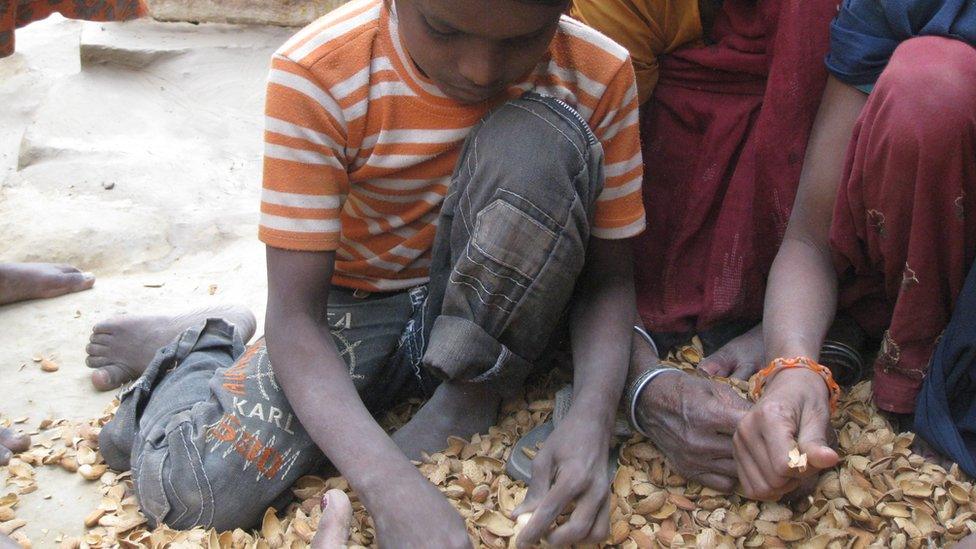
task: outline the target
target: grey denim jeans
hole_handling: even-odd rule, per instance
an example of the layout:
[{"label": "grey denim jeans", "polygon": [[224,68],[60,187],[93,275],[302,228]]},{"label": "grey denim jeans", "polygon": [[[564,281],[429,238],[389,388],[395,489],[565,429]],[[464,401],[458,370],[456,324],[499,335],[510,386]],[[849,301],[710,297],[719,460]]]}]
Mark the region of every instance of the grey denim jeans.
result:
[{"label": "grey denim jeans", "polygon": [[[357,297],[353,292],[336,287],[330,295],[329,322],[333,337],[366,406],[375,414],[407,396],[429,393],[439,379],[492,384],[505,393],[518,389],[552,339],[569,304],[584,261],[596,199],[603,185],[602,148],[578,112],[562,102],[530,93],[496,108],[472,130],[463,149],[438,221],[429,285],[408,291]],[[131,469],[139,501],[152,526],[164,523],[176,529],[205,526],[224,530],[255,525],[269,505],[281,506],[291,499],[290,485],[323,463],[324,457],[297,420],[277,382],[262,339],[245,349],[232,325],[216,318],[185,332],[158,352],[142,376],[122,394],[117,416],[100,432],[101,449],[109,465],[118,470]]]}]

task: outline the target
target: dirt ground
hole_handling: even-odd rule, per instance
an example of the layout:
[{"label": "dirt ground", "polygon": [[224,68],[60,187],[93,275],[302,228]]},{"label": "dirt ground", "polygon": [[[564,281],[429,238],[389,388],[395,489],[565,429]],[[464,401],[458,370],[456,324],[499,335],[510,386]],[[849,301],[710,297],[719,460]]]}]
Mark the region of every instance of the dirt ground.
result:
[{"label": "dirt ground", "polygon": [[[212,304],[235,302],[249,305],[261,320],[265,297],[263,246],[256,239],[261,167],[264,85],[270,55],[294,30],[285,28],[142,22],[123,24],[84,23],[56,17],[17,31],[17,54],[0,60],[0,261],[50,261],[71,263],[98,276],[94,290],[49,300],[0,307],[0,418],[30,418],[19,426],[31,431],[45,418],[85,419],[97,416],[114,395],[92,390],[83,352],[93,323],[110,315],[171,312]],[[38,491],[24,496],[16,514],[29,522],[24,531],[38,548],[54,546],[58,534],[82,535],[84,518],[102,496],[80,477],[49,466],[37,469]],[[33,356],[50,356],[62,366],[58,372],[42,373]]]},{"label": "dirt ground", "polygon": [[[31,432],[44,420],[68,419],[75,423],[99,416],[114,394],[94,392],[83,359],[92,324],[115,314],[158,314],[223,303],[247,304],[262,320],[265,296],[263,245],[256,239],[261,167],[264,85],[270,55],[294,30],[285,28],[141,22],[122,24],[82,23],[54,17],[17,32],[18,54],[0,61],[0,261],[49,261],[70,263],[99,276],[94,290],[59,298],[0,307],[0,416]],[[649,443],[636,436],[621,447],[621,466],[613,482],[612,541],[624,547],[735,545],[780,547],[794,541],[809,541],[809,546],[938,547],[976,531],[976,486],[954,467],[949,472],[911,452],[912,435],[895,433],[867,402],[871,387],[863,383],[846,396],[834,420],[845,462],[821,477],[814,495],[792,506],[747,501],[738,495],[723,495],[681,478]],[[507,515],[526,492],[502,473],[515,440],[547,417],[554,406],[544,386],[525,400],[513,402],[487,436],[453,441],[418,467],[439,487],[468,521],[469,532],[485,546],[505,546],[515,534]],[[55,466],[33,468],[37,490],[22,496],[15,511],[34,547],[56,547],[59,536],[82,536],[85,516],[104,503],[99,485]],[[303,527],[307,539],[322,490],[342,479],[305,479],[292,490],[300,500],[281,521],[270,514],[262,526],[262,542],[274,547]],[[353,532],[367,545],[365,513],[359,503]],[[700,358],[700,348],[680,351],[685,370]],[[61,368],[55,372],[43,372],[34,357],[52,358]],[[198,541],[217,537],[200,529]]]}]

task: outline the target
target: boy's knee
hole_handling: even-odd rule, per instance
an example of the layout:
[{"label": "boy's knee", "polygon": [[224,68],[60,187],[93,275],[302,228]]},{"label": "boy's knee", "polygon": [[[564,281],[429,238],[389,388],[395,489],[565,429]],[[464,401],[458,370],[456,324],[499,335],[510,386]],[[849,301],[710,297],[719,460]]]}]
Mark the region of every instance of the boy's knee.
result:
[{"label": "boy's knee", "polygon": [[[140,506],[153,525],[165,524],[173,529],[183,530],[198,527],[212,527],[221,530],[251,527],[259,518],[274,492],[254,481],[258,463],[244,469],[229,458],[234,454],[233,449],[241,445],[238,439],[235,446],[220,447],[216,445],[220,424],[201,427],[186,414],[171,422],[164,430],[150,435],[144,444],[133,468],[133,477]],[[242,449],[255,454],[255,462],[261,453],[254,440]],[[215,443],[208,446],[202,443],[211,435]]]},{"label": "boy's knee", "polygon": [[575,109],[562,101],[528,92],[521,97],[508,102],[491,113],[471,137],[474,141],[474,156],[465,160],[478,164],[482,170],[489,169],[499,175],[511,175],[499,179],[504,186],[512,186],[529,193],[536,190],[551,196],[563,188],[580,198],[584,204],[591,204],[602,187],[603,171],[603,152],[602,147],[585,120]]}]

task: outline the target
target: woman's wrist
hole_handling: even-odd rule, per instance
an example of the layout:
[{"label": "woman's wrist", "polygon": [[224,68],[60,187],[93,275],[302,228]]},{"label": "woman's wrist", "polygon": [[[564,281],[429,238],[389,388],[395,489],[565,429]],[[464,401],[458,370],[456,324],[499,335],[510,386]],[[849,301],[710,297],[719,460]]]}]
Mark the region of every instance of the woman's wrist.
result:
[{"label": "woman's wrist", "polygon": [[[836,410],[841,394],[841,389],[834,379],[830,369],[805,356],[799,356],[792,358],[777,358],[772,360],[768,366],[753,376],[750,381],[750,397],[757,402],[767,389],[767,385],[775,378],[786,371],[801,370],[815,374],[823,383],[815,384],[826,390],[831,413]],[[791,383],[791,391],[798,391],[802,394],[806,395],[810,394],[801,383],[806,382],[811,382],[813,378],[806,378],[802,376],[795,377],[800,383]],[[794,379],[794,376],[787,376],[787,379]]]},{"label": "woman's wrist", "polygon": [[828,401],[830,396],[828,388],[821,375],[809,369],[803,368],[790,368],[774,372],[768,379],[764,394],[786,392],[807,395]]}]

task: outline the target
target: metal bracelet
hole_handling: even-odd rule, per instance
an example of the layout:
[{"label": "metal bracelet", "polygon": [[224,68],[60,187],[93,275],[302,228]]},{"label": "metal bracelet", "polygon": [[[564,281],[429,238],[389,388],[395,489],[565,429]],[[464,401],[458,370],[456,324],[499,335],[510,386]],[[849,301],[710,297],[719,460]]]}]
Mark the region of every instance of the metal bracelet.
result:
[{"label": "metal bracelet", "polygon": [[636,325],[633,328],[635,333],[637,333],[652,349],[657,357],[660,359],[660,353],[657,346],[652,337],[643,327]]},{"label": "metal bracelet", "polygon": [[639,425],[636,414],[637,404],[643,389],[655,378],[663,373],[672,372],[682,372],[676,368],[660,367],[655,369],[649,370],[640,375],[631,385],[627,393],[627,397],[629,404],[629,422],[632,429],[650,439],[650,435]]},{"label": "metal bracelet", "polygon": [[[628,409],[628,418],[631,428],[644,436],[649,438],[649,434],[642,429],[637,421],[636,412],[637,402],[643,390],[654,378],[663,373],[670,371],[681,372],[679,370],[662,366],[659,364],[657,368],[653,368],[641,374],[629,387],[626,394],[626,400],[629,404]],[[634,330],[653,350],[656,356],[660,359],[660,354],[656,345],[649,333],[640,326],[635,325]]]}]

